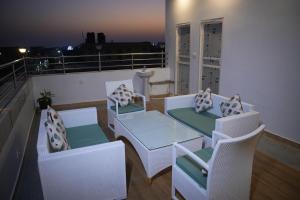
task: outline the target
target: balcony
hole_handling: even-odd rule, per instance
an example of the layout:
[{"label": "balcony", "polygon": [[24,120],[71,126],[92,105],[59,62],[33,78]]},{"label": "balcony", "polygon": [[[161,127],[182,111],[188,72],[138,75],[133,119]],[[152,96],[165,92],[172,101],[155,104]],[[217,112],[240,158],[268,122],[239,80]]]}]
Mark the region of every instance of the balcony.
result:
[{"label": "balcony", "polygon": [[[297,106],[299,99],[299,85],[298,70],[299,38],[297,41],[299,30],[299,5],[296,1],[280,2],[273,4],[261,3],[257,1],[165,1],[165,30],[166,52],[144,53],[125,53],[111,54],[107,53],[84,55],[61,55],[46,57],[26,57],[0,65],[0,176],[1,180],[0,199],[43,199],[37,166],[36,143],[40,117],[40,112],[36,104],[40,91],[44,89],[50,90],[56,95],[53,99],[54,107],[58,110],[96,106],[99,117],[99,123],[110,140],[114,140],[112,133],[107,125],[104,81],[132,79],[137,92],[143,91],[141,78],[136,75],[144,66],[154,72],[149,85],[151,97],[147,105],[148,110],[164,110],[163,97],[175,93],[182,82],[186,93],[194,93],[214,82],[218,84],[217,91],[226,96],[240,93],[244,99],[255,105],[268,129],[260,140],[255,153],[252,176],[251,195],[250,199],[299,199],[300,183],[299,128]],[[126,139],[122,139],[126,147],[126,167],[128,199],[171,199],[171,169],[167,169],[154,179],[151,185],[148,184],[142,164],[136,152]],[[203,55],[205,43],[203,24],[217,20],[224,19],[222,31],[222,56]],[[181,54],[176,27],[190,25],[190,34],[182,44],[187,48],[189,55]],[[178,68],[182,64],[188,68],[184,74]],[[179,81],[178,73],[185,75],[185,81]],[[141,21],[137,16],[135,21],[131,21],[130,24]],[[100,7],[95,7],[98,13]],[[58,17],[60,12],[54,13]]]},{"label": "balcony", "polygon": [[[135,74],[145,65],[155,72],[152,81],[161,82],[170,79],[170,71],[165,66],[164,54],[158,53],[159,58],[148,58],[147,63],[141,63],[140,54],[131,54],[80,56],[75,57],[69,56],[34,58],[23,58],[1,66],[1,70],[6,73],[1,78],[1,101],[2,107],[0,115],[1,131],[1,140],[0,144],[2,157],[6,164],[2,166],[1,178],[7,180],[7,184],[2,188],[2,194],[13,195],[4,191],[13,191],[18,175],[22,161],[22,168],[14,195],[14,199],[42,199],[42,194],[37,167],[36,143],[40,114],[34,103],[38,96],[41,89],[45,88],[49,89],[55,93],[54,106],[57,110],[61,110],[94,106],[98,109],[99,123],[110,140],[114,140],[111,130],[107,126],[105,96],[104,81],[132,78],[136,87],[140,92],[142,80]],[[252,181],[252,199],[259,199],[266,190],[276,187],[275,183],[283,184],[286,188],[294,187],[292,181],[296,170],[283,163],[285,159],[281,162],[268,156],[270,145],[281,146],[266,133],[259,144],[255,157]],[[126,139],[122,139],[126,145],[127,179],[128,199],[153,199],[157,198],[170,199],[171,172],[169,168],[154,179],[151,187],[147,182],[142,164],[134,149]],[[155,95],[167,95],[170,91],[167,85],[157,85],[157,87],[152,86],[151,91],[152,97],[147,106],[147,110],[158,110],[162,112],[164,107],[163,98],[155,98]],[[118,65],[105,66],[104,57],[111,57],[110,62],[118,62]],[[288,189],[289,194],[283,193],[292,196],[297,194],[296,190]],[[270,164],[277,174],[268,173]],[[115,56],[127,56],[127,59],[116,60]],[[31,185],[31,189],[26,189],[27,185]],[[4,153],[10,157],[3,157]],[[270,182],[262,186],[265,181]],[[45,60],[49,60],[44,66]],[[85,66],[91,63],[91,67]],[[93,58],[87,60],[88,56]]]}]

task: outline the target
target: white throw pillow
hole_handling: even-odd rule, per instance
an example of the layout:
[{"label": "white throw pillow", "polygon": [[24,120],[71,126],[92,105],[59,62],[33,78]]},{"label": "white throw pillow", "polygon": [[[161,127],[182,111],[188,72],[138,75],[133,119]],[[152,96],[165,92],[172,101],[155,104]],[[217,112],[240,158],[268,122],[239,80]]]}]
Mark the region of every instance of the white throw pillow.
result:
[{"label": "white throw pillow", "polygon": [[49,141],[49,143],[53,151],[60,151],[69,149],[69,145],[68,144],[66,136],[65,138],[64,136],[61,129],[57,126],[51,122],[49,121],[48,121],[44,123],[45,127],[46,128]]},{"label": "white throw pillow", "polygon": [[134,93],[127,88],[125,84],[121,84],[118,88],[117,87],[111,95],[111,97],[116,99],[119,103],[121,107],[125,106],[129,104],[129,102],[133,102]]},{"label": "white throw pillow", "polygon": [[53,123],[54,124],[59,127],[62,132],[62,133],[66,139],[66,132],[63,121],[61,117],[52,107],[48,106],[47,111],[47,117],[48,121]]},{"label": "white throw pillow", "polygon": [[206,111],[211,108],[213,104],[211,96],[211,92],[210,88],[208,88],[204,91],[200,91],[195,97],[195,108],[196,112],[199,112]]},{"label": "white throw pillow", "polygon": [[244,113],[243,108],[241,103],[241,99],[239,95],[237,94],[232,97],[227,101],[225,101],[220,104],[220,108],[223,115],[223,117]]}]

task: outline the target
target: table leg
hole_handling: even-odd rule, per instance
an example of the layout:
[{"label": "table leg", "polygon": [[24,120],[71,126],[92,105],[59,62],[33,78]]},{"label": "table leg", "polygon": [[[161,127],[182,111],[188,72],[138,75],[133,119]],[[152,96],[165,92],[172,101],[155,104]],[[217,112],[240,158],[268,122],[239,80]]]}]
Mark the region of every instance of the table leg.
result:
[{"label": "table leg", "polygon": [[152,182],[152,178],[147,178],[148,185],[149,183],[151,186]]}]

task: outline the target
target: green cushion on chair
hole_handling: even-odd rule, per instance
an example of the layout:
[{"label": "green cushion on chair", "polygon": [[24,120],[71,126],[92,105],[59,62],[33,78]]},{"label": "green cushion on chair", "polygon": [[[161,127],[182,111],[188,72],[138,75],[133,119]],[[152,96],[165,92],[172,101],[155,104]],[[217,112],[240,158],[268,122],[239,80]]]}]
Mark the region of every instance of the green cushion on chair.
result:
[{"label": "green cushion on chair", "polygon": [[[129,103],[128,105],[123,107],[119,106],[118,109],[119,114],[129,113],[131,112],[142,111],[144,109],[143,106],[138,105],[133,103]],[[111,106],[111,109],[115,111],[116,111],[116,106]]]},{"label": "green cushion on chair", "polygon": [[[180,168],[186,173],[195,181],[202,187],[206,189],[207,183],[207,176],[204,176],[202,172],[202,170],[203,168],[188,156],[186,155],[187,156],[182,156],[177,158],[176,161],[176,163],[178,166]],[[211,148],[207,148],[194,152],[196,155],[197,156],[206,162],[211,158],[213,151],[213,149]]]},{"label": "green cushion on chair", "polygon": [[215,128],[215,123],[216,119],[221,118],[217,116],[208,112],[203,112],[197,113],[194,108],[190,107],[188,108],[180,108],[167,111],[169,115],[183,123],[196,130],[203,133],[209,137],[212,137],[212,132]]},{"label": "green cushion on chair", "polygon": [[72,150],[73,149],[88,146],[104,143],[109,142],[109,141],[102,130],[99,126],[98,124],[90,124],[92,125],[78,126],[79,127],[66,128],[67,134],[67,139],[69,144]]}]

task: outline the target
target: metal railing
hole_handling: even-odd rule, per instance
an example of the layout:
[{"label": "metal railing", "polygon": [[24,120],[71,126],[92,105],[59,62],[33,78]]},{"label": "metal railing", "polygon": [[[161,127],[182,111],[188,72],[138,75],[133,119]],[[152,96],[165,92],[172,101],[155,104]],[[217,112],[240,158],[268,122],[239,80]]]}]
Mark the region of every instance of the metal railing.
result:
[{"label": "metal railing", "polygon": [[109,54],[101,54],[99,53],[95,55],[67,55],[69,56],[63,55],[55,57],[26,57],[26,67],[29,74],[42,74],[63,73],[67,73],[89,71],[115,70],[126,69],[133,69],[145,67],[149,68],[154,67],[165,67],[165,52],[152,52],[150,53],[131,53]]},{"label": "metal railing", "polygon": [[1,65],[0,66],[0,112],[2,111],[15,95],[17,92],[26,81],[27,77],[27,72],[26,68],[25,59],[23,58]]},{"label": "metal railing", "polygon": [[111,70],[134,69],[146,67],[146,68],[165,67],[165,52],[152,52],[150,53],[132,53],[110,54],[100,54],[100,53],[92,55],[63,55],[51,57],[50,56],[44,57],[26,57],[4,64],[0,65],[0,112],[5,108],[26,81],[28,76],[33,75],[66,73],[81,72],[94,71]]}]

